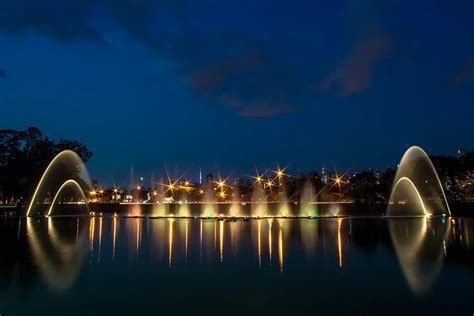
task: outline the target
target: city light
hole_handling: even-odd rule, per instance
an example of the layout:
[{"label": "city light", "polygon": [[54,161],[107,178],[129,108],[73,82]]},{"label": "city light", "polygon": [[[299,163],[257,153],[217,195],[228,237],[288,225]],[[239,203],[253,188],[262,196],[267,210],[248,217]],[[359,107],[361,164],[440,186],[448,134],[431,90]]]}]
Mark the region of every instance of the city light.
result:
[{"label": "city light", "polygon": [[285,176],[287,176],[287,173],[286,175],[285,171],[287,168],[288,167],[284,167],[283,169],[278,166],[276,171],[273,171],[280,180]]},{"label": "city light", "polygon": [[269,179],[266,183],[266,187],[271,189],[271,188],[274,184],[273,185],[273,180]]},{"label": "city light", "polygon": [[262,184],[263,180],[263,174],[260,174],[257,170],[256,172],[256,176],[254,177],[252,176],[251,178],[255,179],[255,180],[253,184],[254,185],[258,184]]}]

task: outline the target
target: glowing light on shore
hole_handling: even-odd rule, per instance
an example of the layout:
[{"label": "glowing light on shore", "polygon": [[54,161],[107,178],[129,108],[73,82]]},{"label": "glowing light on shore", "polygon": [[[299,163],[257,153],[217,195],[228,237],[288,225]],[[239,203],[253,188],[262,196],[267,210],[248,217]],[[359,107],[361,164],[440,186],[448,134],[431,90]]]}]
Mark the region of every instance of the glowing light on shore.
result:
[{"label": "glowing light on shore", "polygon": [[253,185],[258,185],[262,184],[264,180],[263,177],[264,173],[262,174],[261,175],[257,169],[256,171],[256,175],[251,177],[251,178],[255,180],[254,181]]},{"label": "glowing light on shore", "polygon": [[267,188],[271,189],[274,185],[274,179],[269,179],[265,182],[264,186]]},{"label": "glowing light on shore", "polygon": [[331,188],[337,185],[340,192],[342,189],[342,185],[346,183],[344,180],[344,176],[346,175],[338,175],[336,172],[335,178],[332,178],[333,183],[331,187],[329,188]]},{"label": "glowing light on shore", "polygon": [[280,181],[284,178],[282,177],[288,176],[285,172],[288,166],[287,166],[283,168],[280,168],[278,165],[277,170],[273,171],[273,172],[279,180]]}]

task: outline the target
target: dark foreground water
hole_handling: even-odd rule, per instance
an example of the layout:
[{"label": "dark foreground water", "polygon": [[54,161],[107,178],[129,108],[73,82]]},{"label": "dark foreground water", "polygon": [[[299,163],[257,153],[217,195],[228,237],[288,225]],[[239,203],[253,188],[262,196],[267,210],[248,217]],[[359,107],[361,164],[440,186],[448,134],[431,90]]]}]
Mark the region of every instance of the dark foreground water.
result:
[{"label": "dark foreground water", "polygon": [[372,314],[377,315],[472,315],[474,311],[474,220],[461,218],[403,219],[316,219],[257,220],[230,222],[225,221],[149,219],[100,217],[92,218],[6,218],[0,218],[1,253],[0,258],[0,315],[135,315],[139,314],[274,315]]}]

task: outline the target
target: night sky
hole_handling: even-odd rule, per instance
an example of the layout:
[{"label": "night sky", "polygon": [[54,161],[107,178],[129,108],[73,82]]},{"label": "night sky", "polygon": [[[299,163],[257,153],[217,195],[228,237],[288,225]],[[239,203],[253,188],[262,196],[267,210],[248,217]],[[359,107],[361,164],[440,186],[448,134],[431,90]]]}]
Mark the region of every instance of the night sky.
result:
[{"label": "night sky", "polygon": [[95,154],[87,165],[92,176],[107,184],[125,184],[132,164],[137,176],[162,175],[166,167],[171,175],[184,174],[197,180],[199,166],[204,172],[246,174],[253,172],[255,165],[262,169],[290,164],[290,173],[335,166],[339,169],[395,166],[406,148],[417,143],[432,154],[455,154],[459,148],[473,149],[474,89],[474,1],[351,1],[201,0],[197,1],[105,0],[0,0],[0,128],[24,129],[34,125],[53,138],[77,139],[87,145]]}]

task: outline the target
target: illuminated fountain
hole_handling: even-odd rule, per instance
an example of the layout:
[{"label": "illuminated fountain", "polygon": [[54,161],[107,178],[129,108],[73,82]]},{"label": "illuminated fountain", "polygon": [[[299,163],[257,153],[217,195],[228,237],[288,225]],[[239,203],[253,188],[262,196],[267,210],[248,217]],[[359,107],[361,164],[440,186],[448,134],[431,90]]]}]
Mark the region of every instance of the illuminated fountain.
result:
[{"label": "illuminated fountain", "polygon": [[[169,204],[163,202],[165,195],[164,189],[162,185],[159,185],[156,190],[153,194],[154,195],[152,216],[165,216],[170,213],[169,212]],[[163,178],[161,182],[162,184],[163,180]]]},{"label": "illuminated fountain", "polygon": [[183,217],[189,217],[191,214],[189,206],[187,200],[187,193],[184,191],[183,190],[180,194],[179,199],[179,205],[177,213],[178,216]]},{"label": "illuminated fountain", "polygon": [[267,197],[264,190],[263,189],[260,185],[256,184],[252,193],[251,202],[252,202],[251,207],[251,215],[254,216],[258,217],[267,216],[268,212]]},{"label": "illuminated fountain", "polygon": [[35,215],[40,215],[47,212],[51,213],[53,206],[47,207],[49,204],[57,201],[60,194],[70,191],[73,187],[79,194],[80,199],[85,200],[83,191],[88,191],[91,186],[91,182],[86,168],[80,157],[73,151],[69,150],[65,150],[56,155],[45,170],[34,192],[30,203],[27,209],[26,216]]},{"label": "illuminated fountain", "polygon": [[308,179],[305,185],[301,194],[300,205],[300,216],[305,217],[310,216],[308,217],[313,217],[318,215],[317,205],[315,204],[316,200],[316,196],[315,192],[314,187],[310,179]]},{"label": "illuminated fountain", "polygon": [[239,191],[236,185],[232,189],[232,199],[231,204],[229,210],[229,216],[236,217],[240,216],[242,214],[240,196]]},{"label": "illuminated fountain", "polygon": [[444,218],[428,218],[391,218],[388,223],[391,239],[404,276],[410,288],[415,294],[420,295],[426,292],[432,285],[441,271],[446,253],[446,246],[449,235],[450,227],[450,221]]},{"label": "illuminated fountain", "polygon": [[52,201],[49,209],[47,215],[51,216],[53,212],[57,205],[60,201],[64,204],[71,203],[77,204],[76,201],[80,202],[84,209],[84,214],[89,214],[89,209],[86,197],[79,183],[74,180],[70,179],[65,181],[58,190]]},{"label": "illuminated fountain", "polygon": [[407,216],[419,215],[423,216],[440,215],[449,215],[451,214],[441,182],[431,161],[426,153],[419,147],[413,146],[406,151],[401,160],[394,181],[387,211],[387,215],[392,216]]},{"label": "illuminated fountain", "polygon": [[279,187],[279,198],[278,215],[281,216],[289,216],[290,214],[290,208],[288,203],[288,199],[286,191],[286,188],[284,184],[285,183],[281,183]]},{"label": "illuminated fountain", "polygon": [[216,202],[215,197],[215,192],[212,187],[211,184],[208,184],[205,189],[204,196],[202,200],[202,208],[201,215],[204,217],[211,217],[216,215],[215,202]]}]

